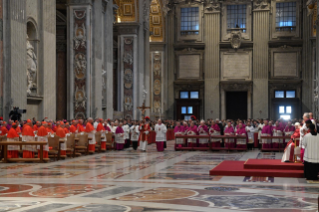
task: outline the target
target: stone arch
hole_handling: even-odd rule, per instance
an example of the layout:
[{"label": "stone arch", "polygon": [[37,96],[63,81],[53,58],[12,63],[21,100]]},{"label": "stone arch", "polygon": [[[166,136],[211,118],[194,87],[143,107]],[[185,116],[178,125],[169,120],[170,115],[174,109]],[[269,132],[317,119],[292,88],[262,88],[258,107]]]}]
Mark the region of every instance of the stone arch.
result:
[{"label": "stone arch", "polygon": [[150,34],[150,42],[163,42],[164,40],[164,16],[162,10],[161,0],[152,0],[150,4],[150,19],[149,24],[151,36]]},{"label": "stone arch", "polygon": [[29,17],[27,21],[27,34],[29,38],[29,40],[33,40],[32,41],[38,40],[38,32],[37,25],[34,19],[30,17]]},{"label": "stone arch", "polygon": [[[39,89],[38,90],[39,71],[39,57],[38,59],[39,51],[39,37],[38,28],[36,22],[32,17],[28,17],[27,20],[27,28],[26,26],[27,31],[27,35],[26,48],[28,57],[27,62],[27,95],[30,96],[37,96]],[[31,44],[32,48],[29,48]],[[31,70],[35,70],[36,71],[31,71]]]}]

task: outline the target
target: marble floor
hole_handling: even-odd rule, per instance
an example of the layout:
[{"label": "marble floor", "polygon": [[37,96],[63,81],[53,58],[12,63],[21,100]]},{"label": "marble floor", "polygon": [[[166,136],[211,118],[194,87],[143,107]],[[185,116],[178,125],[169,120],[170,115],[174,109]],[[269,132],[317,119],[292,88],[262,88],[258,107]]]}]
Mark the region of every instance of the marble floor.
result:
[{"label": "marble floor", "polygon": [[0,164],[0,211],[56,212],[100,212],[104,211],[123,212],[201,212],[209,211],[220,212],[236,211],[281,212],[291,211],[295,212],[304,211],[314,212],[318,210],[319,184],[309,184],[303,179],[249,176],[243,177],[209,176],[209,170],[224,160],[245,160],[249,158],[263,158],[280,159],[283,153],[261,153],[257,150],[245,152],[233,152],[173,151],[174,141],[169,141],[167,150],[162,153],[156,152],[155,145],[149,145],[146,153],[129,149],[121,152],[111,151],[73,159],[45,164],[32,164],[28,163],[12,164]]}]

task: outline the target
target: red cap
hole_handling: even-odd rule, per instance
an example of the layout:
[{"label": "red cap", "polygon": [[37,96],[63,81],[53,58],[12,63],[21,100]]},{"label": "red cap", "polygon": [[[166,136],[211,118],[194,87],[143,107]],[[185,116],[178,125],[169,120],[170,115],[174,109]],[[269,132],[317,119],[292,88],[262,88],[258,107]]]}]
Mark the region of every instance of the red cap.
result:
[{"label": "red cap", "polygon": [[31,123],[31,120],[29,119],[27,119],[27,123]]},{"label": "red cap", "polygon": [[0,117],[0,120],[3,120],[3,117]]},{"label": "red cap", "polygon": [[150,119],[150,117],[148,116],[146,116],[145,119]]},{"label": "red cap", "polygon": [[16,123],[13,123],[12,126],[16,126]]}]

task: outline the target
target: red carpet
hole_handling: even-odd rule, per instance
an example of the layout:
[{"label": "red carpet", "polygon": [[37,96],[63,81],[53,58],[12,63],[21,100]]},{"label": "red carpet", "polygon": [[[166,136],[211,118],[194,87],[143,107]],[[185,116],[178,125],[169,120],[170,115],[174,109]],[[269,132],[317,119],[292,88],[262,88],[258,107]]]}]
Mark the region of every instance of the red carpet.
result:
[{"label": "red carpet", "polygon": [[[260,160],[260,165],[258,165],[258,160],[252,159],[249,159],[247,162],[243,161],[224,161],[217,165],[214,169],[210,170],[210,175],[227,176],[248,176],[271,177],[284,177],[299,178],[303,178],[303,170],[298,166],[293,165],[289,164],[287,165],[286,163],[282,166],[278,164],[278,160],[269,160],[267,165],[265,160]],[[244,168],[246,162],[247,164],[249,168]],[[249,161],[249,160],[253,160],[254,161]]]},{"label": "red carpet", "polygon": [[290,170],[302,170],[304,169],[304,165],[301,163],[282,163],[281,160],[263,159],[249,159],[245,162],[244,167],[244,169],[271,169]]}]

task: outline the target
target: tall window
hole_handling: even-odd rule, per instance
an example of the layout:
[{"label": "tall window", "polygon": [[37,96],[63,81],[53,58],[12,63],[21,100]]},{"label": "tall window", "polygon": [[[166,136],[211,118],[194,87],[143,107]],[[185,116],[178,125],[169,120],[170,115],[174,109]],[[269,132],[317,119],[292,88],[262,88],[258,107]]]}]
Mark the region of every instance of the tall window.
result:
[{"label": "tall window", "polygon": [[199,8],[197,7],[190,7],[188,8],[181,8],[181,35],[198,35],[199,33]]},{"label": "tall window", "polygon": [[287,32],[295,31],[296,29],[296,2],[284,2],[280,3],[276,3],[276,31],[289,31]]},{"label": "tall window", "polygon": [[228,5],[227,8],[227,33],[231,33],[231,31],[240,30],[245,33],[246,31],[246,4],[242,4],[244,5]]},{"label": "tall window", "polygon": [[296,91],[294,90],[276,90],[275,93],[275,98],[296,98]]}]

